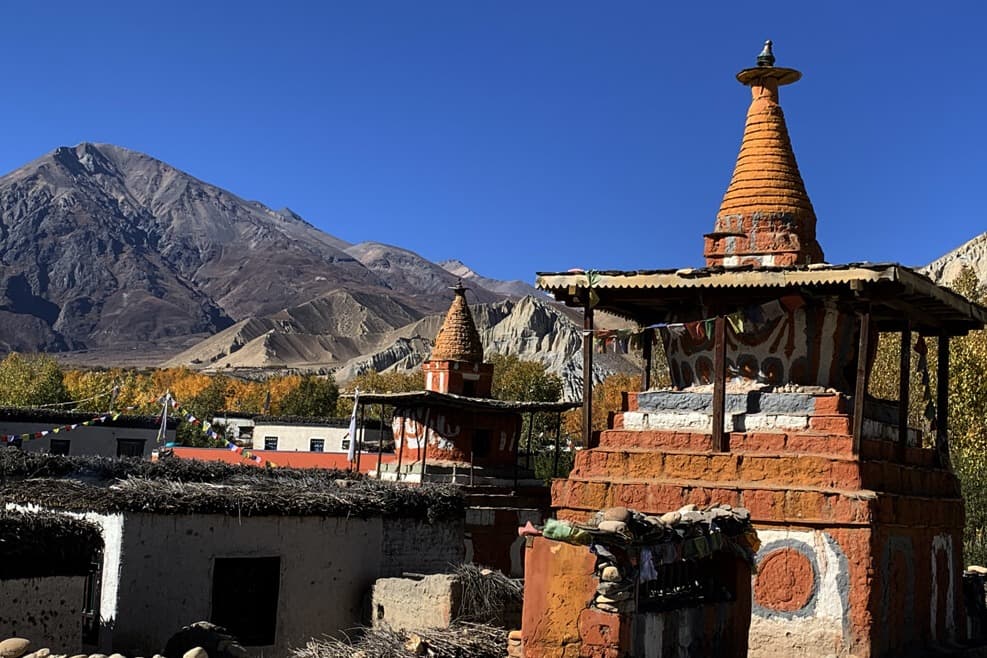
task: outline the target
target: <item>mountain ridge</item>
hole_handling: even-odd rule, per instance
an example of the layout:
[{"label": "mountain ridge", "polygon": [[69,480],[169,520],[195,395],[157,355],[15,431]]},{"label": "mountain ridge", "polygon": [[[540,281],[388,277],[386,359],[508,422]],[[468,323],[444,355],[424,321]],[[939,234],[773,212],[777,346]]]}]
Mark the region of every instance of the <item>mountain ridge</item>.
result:
[{"label": "mountain ridge", "polygon": [[[355,246],[320,230],[289,209],[277,211],[214,186],[146,154],[112,145],[83,142],[73,147],[59,147],[0,178],[0,349],[56,352],[154,344],[200,334],[213,334],[245,319],[269,315],[340,289],[386,294],[420,314],[438,311],[452,298],[447,285],[422,289],[395,276],[383,276],[346,251]],[[440,267],[405,249],[380,245],[390,254],[402,254],[408,279],[439,274],[446,285],[454,279]],[[499,298],[500,294],[483,291],[484,302]]]}]

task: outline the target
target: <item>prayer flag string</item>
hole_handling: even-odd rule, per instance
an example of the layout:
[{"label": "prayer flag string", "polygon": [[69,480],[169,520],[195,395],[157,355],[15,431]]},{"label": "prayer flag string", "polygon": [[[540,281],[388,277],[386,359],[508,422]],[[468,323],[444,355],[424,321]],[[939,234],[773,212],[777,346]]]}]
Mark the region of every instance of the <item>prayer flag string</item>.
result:
[{"label": "prayer flag string", "polygon": [[213,424],[206,420],[197,418],[193,413],[180,405],[170,394],[166,394],[168,401],[173,409],[182,416],[185,421],[201,427],[202,431],[211,439],[224,442],[226,449],[258,464],[273,467],[278,467],[278,464],[270,460],[267,460],[248,449],[238,445],[221,435],[213,429]]},{"label": "prayer flag string", "polygon": [[59,434],[71,431],[81,427],[90,426],[110,420],[116,420],[122,413],[117,411],[115,412],[108,412],[79,423],[70,424],[59,426],[46,430],[28,433],[0,435],[0,444],[7,445],[18,445],[25,441],[40,439],[48,436],[52,434]]}]

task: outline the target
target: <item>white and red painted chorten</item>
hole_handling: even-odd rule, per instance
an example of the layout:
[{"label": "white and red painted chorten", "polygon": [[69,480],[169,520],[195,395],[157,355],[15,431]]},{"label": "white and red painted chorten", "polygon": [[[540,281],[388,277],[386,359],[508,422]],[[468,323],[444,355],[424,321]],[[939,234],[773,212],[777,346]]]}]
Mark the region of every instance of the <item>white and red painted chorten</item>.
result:
[{"label": "white and red painted chorten", "polygon": [[[775,66],[769,42],[756,63],[736,76],[753,94],[735,170],[704,248],[706,268],[676,270],[540,273],[537,285],[568,305],[584,308],[586,328],[593,329],[593,311],[603,310],[637,322],[646,335],[659,334],[666,352],[671,388],[652,388],[646,375],[644,391],[628,393],[624,410],[613,418],[610,429],[595,435],[585,428],[586,449],[579,453],[569,478],[555,481],[552,504],[560,518],[583,522],[595,510],[619,505],[656,515],[689,504],[725,503],[749,509],[762,543],[754,582],[749,650],[751,656],[920,656],[929,647],[962,640],[966,634],[961,587],[964,507],[958,483],[949,464],[947,418],[950,338],[984,327],[987,310],[902,265],[864,263],[840,265],[825,264],[816,236],[816,217],[797,166],[778,97],[779,87],[798,81],[800,72]],[[929,339],[939,344],[936,384],[927,401],[935,410],[934,429],[909,427],[908,398],[913,343]],[[886,402],[868,397],[868,378],[879,331],[901,343],[901,396]],[[548,655],[535,618],[554,613],[550,600],[539,609],[525,609],[524,643],[528,658]],[[583,644],[573,656],[633,656],[629,640],[615,638],[609,646]],[[526,587],[540,587],[530,563]],[[588,417],[592,397],[586,388],[583,411]],[[585,368],[591,367],[592,351],[587,344]]]}]

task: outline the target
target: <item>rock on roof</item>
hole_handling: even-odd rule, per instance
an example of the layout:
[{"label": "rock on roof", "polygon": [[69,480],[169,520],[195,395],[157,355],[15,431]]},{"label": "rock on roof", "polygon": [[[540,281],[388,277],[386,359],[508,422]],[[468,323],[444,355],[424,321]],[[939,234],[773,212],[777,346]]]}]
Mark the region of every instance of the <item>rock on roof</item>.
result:
[{"label": "rock on roof", "polygon": [[479,363],[483,361],[483,346],[465,297],[465,289],[461,284],[454,289],[455,296],[445,318],[444,322],[436,337],[435,344],[430,357],[431,361],[454,361],[472,363]]}]

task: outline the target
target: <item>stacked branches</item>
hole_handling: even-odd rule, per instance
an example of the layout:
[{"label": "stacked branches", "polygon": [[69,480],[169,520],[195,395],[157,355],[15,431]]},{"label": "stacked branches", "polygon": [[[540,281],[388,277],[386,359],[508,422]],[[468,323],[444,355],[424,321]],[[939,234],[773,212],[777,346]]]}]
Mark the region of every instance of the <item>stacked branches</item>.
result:
[{"label": "stacked branches", "polygon": [[461,607],[458,615],[459,619],[482,623],[494,623],[505,618],[505,613],[519,612],[523,601],[523,580],[510,578],[499,571],[468,563],[457,565],[454,572],[462,587],[462,596]]},{"label": "stacked branches", "polygon": [[468,622],[458,622],[447,628],[428,629],[414,632],[397,631],[386,627],[367,629],[360,639],[354,643],[333,639],[310,640],[305,647],[293,651],[292,658],[352,658],[357,655],[363,658],[402,658],[425,655],[435,658],[503,658],[506,652],[507,631],[493,626]]},{"label": "stacked branches", "polygon": [[92,570],[92,565],[104,546],[99,529],[95,524],[59,514],[40,512],[22,513],[8,510],[0,512],[0,579],[31,578],[55,576],[85,576]]},{"label": "stacked branches", "polygon": [[426,519],[430,522],[464,517],[465,501],[461,491],[449,485],[427,485],[416,487],[378,481],[344,472],[318,469],[261,469],[251,466],[177,459],[166,459],[154,462],[131,459],[36,454],[12,450],[0,450],[0,476],[4,484],[0,489],[5,501],[73,512],[142,512],[166,514],[225,514],[241,516],[346,516]]},{"label": "stacked branches", "polygon": [[285,468],[271,469],[259,469],[253,465],[183,459],[165,458],[152,462],[138,458],[73,455],[68,456],[29,452],[13,449],[0,449],[0,477],[14,477],[25,478],[74,476],[97,480],[113,480],[131,477],[175,480],[185,482],[220,482],[243,478],[258,480],[275,481],[305,479],[331,484],[340,479],[362,480],[363,476],[345,471],[329,469],[316,469],[306,470]]}]

